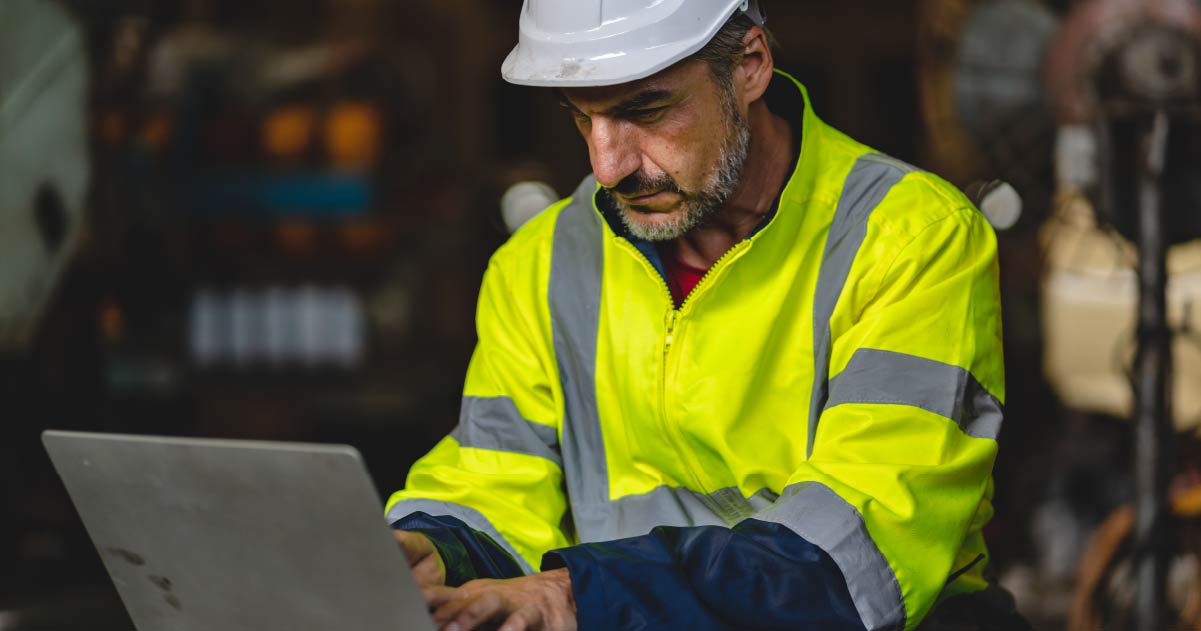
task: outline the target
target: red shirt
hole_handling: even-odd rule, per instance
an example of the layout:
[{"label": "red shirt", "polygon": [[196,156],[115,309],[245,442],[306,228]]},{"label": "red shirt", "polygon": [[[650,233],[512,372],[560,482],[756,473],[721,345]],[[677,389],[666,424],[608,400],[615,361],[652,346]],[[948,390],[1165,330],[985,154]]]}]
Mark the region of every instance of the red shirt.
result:
[{"label": "red shirt", "polygon": [[708,270],[694,267],[683,262],[679,259],[674,249],[663,248],[661,254],[666,274],[666,280],[677,310],[704,276]]}]

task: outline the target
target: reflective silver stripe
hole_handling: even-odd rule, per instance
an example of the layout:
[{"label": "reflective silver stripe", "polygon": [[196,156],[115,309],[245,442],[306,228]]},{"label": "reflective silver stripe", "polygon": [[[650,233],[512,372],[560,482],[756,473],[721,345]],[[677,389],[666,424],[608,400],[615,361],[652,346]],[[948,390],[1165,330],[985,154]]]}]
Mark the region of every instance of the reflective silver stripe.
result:
[{"label": "reflective silver stripe", "polygon": [[952,420],[969,435],[978,438],[996,439],[1001,427],[1003,412],[1002,404],[979,383],[969,371],[961,367],[898,352],[861,348],[856,351],[845,369],[831,380],[827,408],[842,404],[861,403],[906,405],[920,408]]},{"label": "reflective silver stripe", "polygon": [[433,516],[447,516],[456,518],[475,530],[485,533],[513,557],[526,575],[534,573],[534,569],[499,532],[483,514],[474,509],[454,503],[423,499],[406,499],[398,502],[389,509],[386,519],[390,524],[417,512],[423,512]]},{"label": "reflective silver stripe", "polygon": [[451,434],[462,446],[466,447],[521,454],[545,458],[562,467],[555,428],[529,421],[523,418],[512,399],[505,397],[474,397],[464,396],[461,408],[460,423]]},{"label": "reflective silver stripe", "polygon": [[915,169],[891,158],[877,154],[866,154],[856,161],[846,179],[825,246],[814,297],[813,325],[814,329],[814,376],[809,413],[807,457],[812,455],[819,418],[827,402],[831,344],[830,321],[839,298],[842,293],[854,260],[866,236],[867,223],[872,212],[899,181]]},{"label": "reflective silver stripe", "polygon": [[604,258],[602,221],[593,204],[597,186],[595,178],[589,175],[573,194],[573,199],[558,215],[554,236],[549,287],[549,302],[554,344],[565,408],[561,442],[567,490],[574,518],[580,520],[579,507],[601,505],[609,499],[608,475],[596,399],[595,369]]},{"label": "reflective silver stripe", "polygon": [[599,542],[644,535],[659,526],[679,527],[712,526],[731,527],[767,508],[776,500],[777,495],[769,490],[762,490],[746,499],[737,488],[722,489],[707,495],[685,489],[664,486],[657,488],[647,494],[623,497],[613,501],[589,506],[575,507],[577,534],[581,542]]},{"label": "reflective silver stripe", "polygon": [[778,501],[755,519],[781,524],[826,552],[842,571],[853,601],[867,631],[887,630],[901,631],[905,628],[906,615],[901,588],[893,570],[868,533],[863,519],[858,510],[825,485],[814,482],[803,482],[786,488]]}]

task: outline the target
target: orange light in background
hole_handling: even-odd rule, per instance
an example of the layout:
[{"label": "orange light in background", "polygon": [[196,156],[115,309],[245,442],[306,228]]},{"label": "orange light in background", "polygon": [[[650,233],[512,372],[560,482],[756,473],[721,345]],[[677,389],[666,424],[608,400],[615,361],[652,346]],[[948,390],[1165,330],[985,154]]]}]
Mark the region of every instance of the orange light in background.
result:
[{"label": "orange light in background", "polygon": [[331,108],[325,122],[324,138],[329,157],[335,167],[349,169],[364,169],[375,165],[380,153],[381,119],[379,111],[373,104],[365,102],[341,102]]},{"label": "orange light in background", "polygon": [[142,138],[146,145],[155,150],[161,150],[169,143],[172,127],[172,121],[166,113],[158,112],[149,116],[146,121],[142,130]]},{"label": "orange light in background", "polygon": [[269,114],[263,122],[262,131],[262,144],[264,152],[277,159],[292,160],[302,157],[312,142],[315,133],[316,119],[316,111],[309,105],[292,105],[279,108]]},{"label": "orange light in background", "polygon": [[304,256],[315,254],[318,248],[318,232],[315,226],[310,223],[298,221],[286,221],[275,225],[275,236],[281,250],[288,254]]},{"label": "orange light in background", "polygon": [[125,325],[125,321],[124,314],[118,303],[112,299],[104,301],[99,314],[99,325],[102,336],[107,342],[114,343],[120,341],[123,337]]},{"label": "orange light in background", "polygon": [[112,145],[119,144],[124,138],[126,131],[126,120],[123,112],[116,110],[103,111],[98,117],[97,124],[97,132],[100,138],[106,143]]},{"label": "orange light in background", "polygon": [[388,236],[382,226],[377,223],[362,221],[350,221],[339,226],[338,233],[339,242],[347,251],[355,253],[368,253],[380,251],[386,244]]}]

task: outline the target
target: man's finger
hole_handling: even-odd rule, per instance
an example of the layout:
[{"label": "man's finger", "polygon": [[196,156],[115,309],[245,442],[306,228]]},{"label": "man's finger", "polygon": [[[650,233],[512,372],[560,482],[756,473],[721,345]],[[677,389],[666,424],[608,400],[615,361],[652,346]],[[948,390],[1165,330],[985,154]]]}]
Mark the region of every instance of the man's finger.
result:
[{"label": "man's finger", "polygon": [[432,617],[436,625],[441,629],[447,628],[448,623],[456,620],[461,612],[465,608],[475,600],[475,597],[458,597],[445,600],[439,605],[435,609],[432,613]]},{"label": "man's finger", "polygon": [[428,606],[432,609],[439,608],[448,603],[453,601],[462,600],[465,596],[460,588],[454,588],[441,585],[426,585],[421,588],[421,592]]},{"label": "man's finger", "polygon": [[428,555],[416,564],[412,566],[412,572],[419,585],[441,585],[446,581],[437,558],[433,555]]},{"label": "man's finger", "polygon": [[498,631],[541,631],[543,627],[542,613],[540,609],[536,607],[528,606],[508,617],[503,624],[499,627]]},{"label": "man's finger", "polygon": [[411,566],[415,565],[434,551],[432,545],[427,538],[422,535],[401,530],[393,530],[394,537],[398,542],[408,561]]},{"label": "man's finger", "polygon": [[[485,592],[476,597],[466,600],[449,622],[442,628],[446,631],[470,631],[476,629],[482,624],[503,617],[506,612],[504,599],[495,592]],[[457,603],[451,603],[447,606],[451,606]],[[435,621],[439,616],[435,614]]]}]

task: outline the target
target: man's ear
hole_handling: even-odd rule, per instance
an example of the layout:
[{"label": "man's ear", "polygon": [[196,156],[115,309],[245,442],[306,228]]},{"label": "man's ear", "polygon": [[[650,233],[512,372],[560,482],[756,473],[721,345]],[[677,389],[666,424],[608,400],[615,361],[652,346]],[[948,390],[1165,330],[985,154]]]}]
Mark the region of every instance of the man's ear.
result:
[{"label": "man's ear", "polygon": [[735,82],[742,87],[742,108],[745,112],[752,103],[760,99],[766,91],[772,79],[774,70],[774,59],[765,29],[755,25],[745,35],[743,41],[744,49],[742,59],[735,71]]}]

